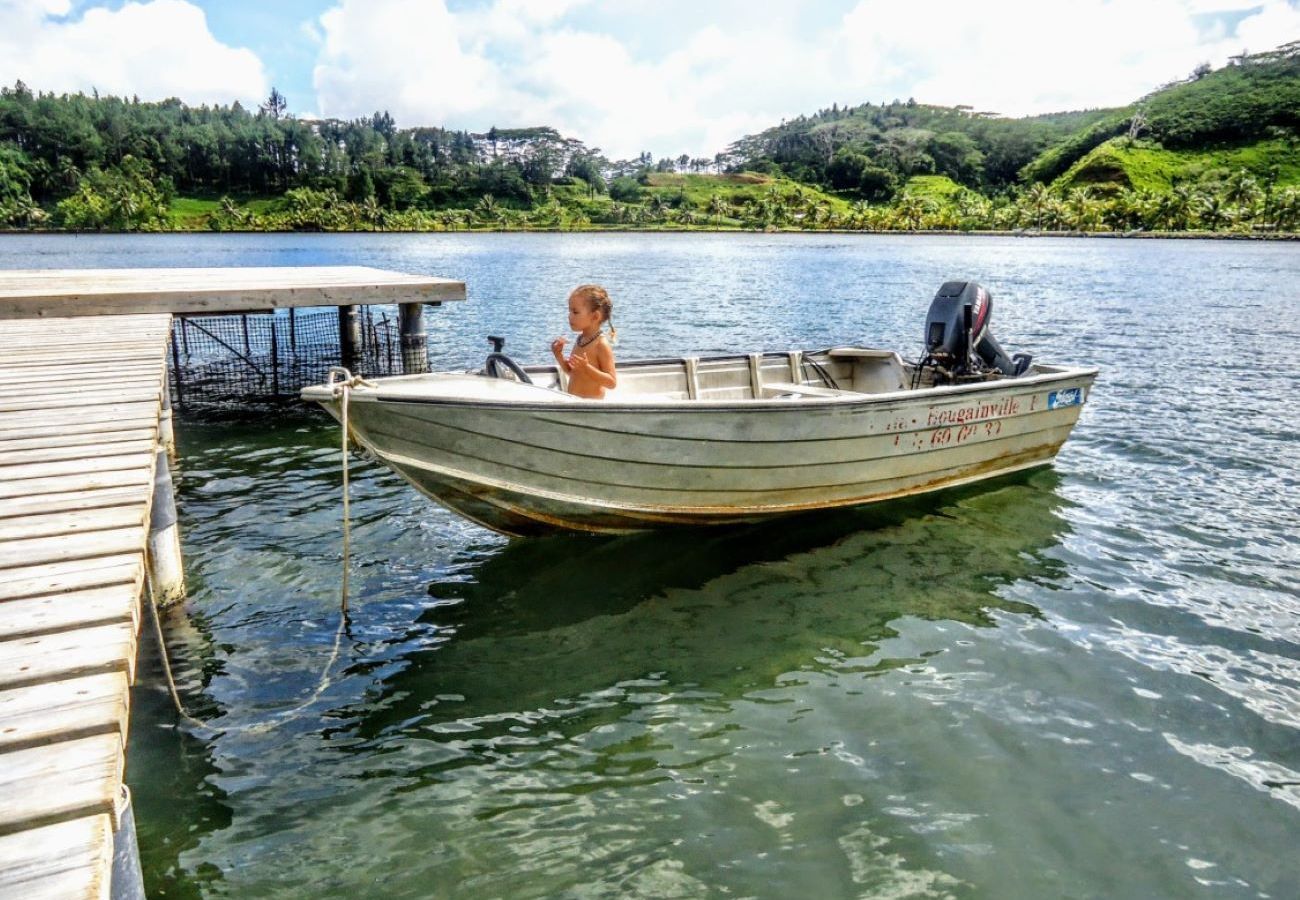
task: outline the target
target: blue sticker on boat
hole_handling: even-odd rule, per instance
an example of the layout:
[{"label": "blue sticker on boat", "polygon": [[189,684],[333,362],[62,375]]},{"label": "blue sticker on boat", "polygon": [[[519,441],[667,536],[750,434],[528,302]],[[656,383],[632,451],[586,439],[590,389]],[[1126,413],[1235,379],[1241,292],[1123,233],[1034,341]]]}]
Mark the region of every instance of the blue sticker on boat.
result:
[{"label": "blue sticker on boat", "polygon": [[1081,388],[1074,388],[1063,390],[1050,392],[1048,396],[1048,410],[1081,404],[1083,401],[1083,392]]}]

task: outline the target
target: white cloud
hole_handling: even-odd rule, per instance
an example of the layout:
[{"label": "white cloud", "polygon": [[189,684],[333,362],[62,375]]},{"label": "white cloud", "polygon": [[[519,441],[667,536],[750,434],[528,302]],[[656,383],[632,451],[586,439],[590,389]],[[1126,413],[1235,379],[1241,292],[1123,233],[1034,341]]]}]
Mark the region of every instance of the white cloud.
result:
[{"label": "white cloud", "polygon": [[492,5],[454,14],[442,0],[342,0],[319,20],[323,42],[313,78],[322,115],[352,117],[387,108],[402,125],[432,124],[476,130],[546,124],[622,158],[647,149],[658,155],[711,155],[743,134],[828,105],[913,97],[923,102],[970,105],[1011,115],[1124,104],[1208,61],[1219,66],[1245,46],[1255,53],[1300,37],[1300,10],[1286,0],[1156,0],[1126,3],[1109,0],[1006,0],[977,4],[939,0],[845,0],[842,19],[824,16],[820,31],[794,21],[784,0],[751,0],[740,14],[710,16],[718,7],[682,0],[659,0],[652,11],[633,5],[598,9],[585,0],[498,0]]},{"label": "white cloud", "polygon": [[35,90],[65,92],[98,90],[103,93],[154,100],[177,96],[189,103],[259,102],[269,91],[269,83],[260,59],[250,50],[227,46],[211,35],[203,10],[183,0],[154,0],[144,3],[130,2],[115,10],[91,8],[80,19],[65,19],[71,7],[67,0],[0,0],[0,83],[11,84],[20,78]]}]

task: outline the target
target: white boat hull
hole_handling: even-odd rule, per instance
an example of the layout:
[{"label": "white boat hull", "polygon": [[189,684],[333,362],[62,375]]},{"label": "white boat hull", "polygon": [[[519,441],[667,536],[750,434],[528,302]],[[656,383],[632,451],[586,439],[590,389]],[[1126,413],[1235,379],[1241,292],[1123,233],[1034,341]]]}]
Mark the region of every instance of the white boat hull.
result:
[{"label": "white boat hull", "polygon": [[[858,505],[961,485],[1050,463],[1074,426],[1096,373],[1094,369],[1044,369],[1028,376],[963,386],[867,393],[825,389],[818,395],[723,399],[669,399],[641,395],[595,402],[474,375],[438,375],[384,380],[375,388],[354,388],[348,405],[354,438],[429,497],[490,528],[515,536],[559,529],[619,533],[676,525],[707,525],[743,522],[811,510]],[[303,392],[338,416],[339,404],[324,386]]]}]

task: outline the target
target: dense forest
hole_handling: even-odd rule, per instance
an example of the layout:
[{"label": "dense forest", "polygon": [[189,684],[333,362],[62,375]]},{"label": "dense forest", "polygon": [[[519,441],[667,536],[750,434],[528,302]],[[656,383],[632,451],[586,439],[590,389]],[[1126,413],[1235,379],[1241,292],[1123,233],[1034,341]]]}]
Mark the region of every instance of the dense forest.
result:
[{"label": "dense forest", "polygon": [[714,157],[613,160],[549,127],[495,129],[479,134],[433,127],[399,128],[386,111],[352,121],[300,119],[286,114],[287,102],[275,89],[260,107],[186,105],[177,99],[151,104],[130,98],[38,93],[21,82],[0,90],[0,227],[87,230],[301,230],[650,227],[667,228],[971,229],[1289,231],[1300,225],[1300,41],[1263,54],[1243,55],[1217,71],[1204,66],[1126,107],[1011,119],[965,107],[937,107],[910,100],[823,110],[742,138]]}]

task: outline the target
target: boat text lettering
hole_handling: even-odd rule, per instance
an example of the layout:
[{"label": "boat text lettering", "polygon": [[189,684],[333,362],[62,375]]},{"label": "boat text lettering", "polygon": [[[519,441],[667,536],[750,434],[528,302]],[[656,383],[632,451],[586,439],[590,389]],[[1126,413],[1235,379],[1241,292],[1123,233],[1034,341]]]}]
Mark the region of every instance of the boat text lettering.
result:
[{"label": "boat text lettering", "polygon": [[930,409],[927,424],[931,426],[955,424],[962,425],[973,420],[1014,415],[1020,411],[1020,402],[1018,398],[1011,397],[996,403],[983,403],[955,408],[939,410]]}]

